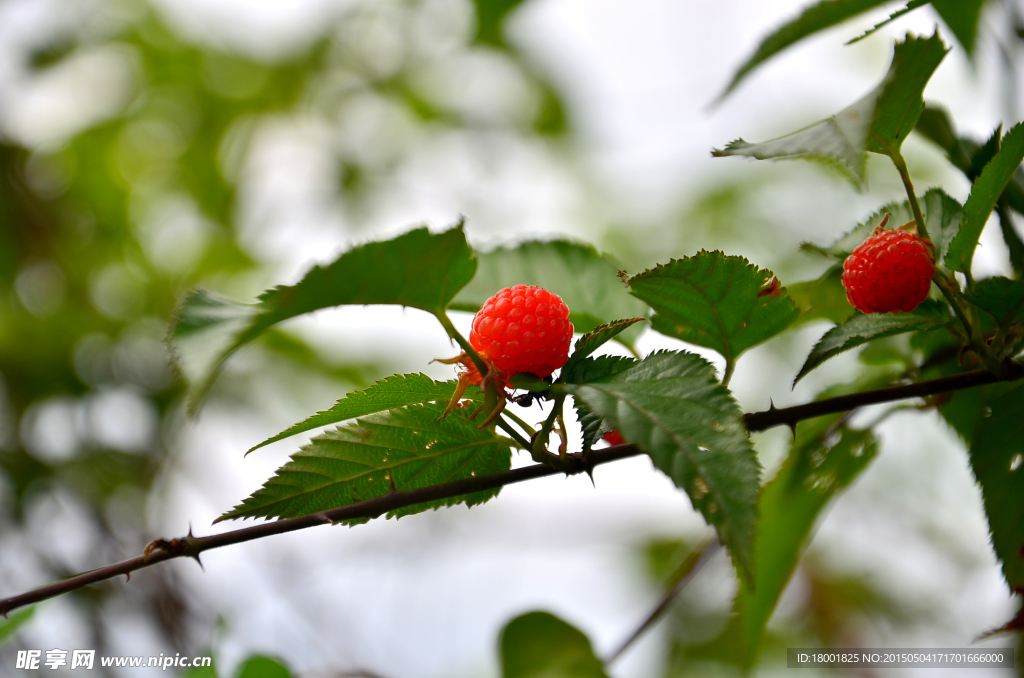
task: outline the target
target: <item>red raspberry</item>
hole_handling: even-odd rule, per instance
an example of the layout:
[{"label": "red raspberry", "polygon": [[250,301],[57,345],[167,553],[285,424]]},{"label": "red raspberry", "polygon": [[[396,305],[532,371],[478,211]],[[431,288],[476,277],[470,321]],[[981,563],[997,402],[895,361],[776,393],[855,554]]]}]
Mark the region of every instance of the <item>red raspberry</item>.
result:
[{"label": "red raspberry", "polygon": [[567,359],[574,327],[568,319],[569,309],[558,296],[544,289],[528,285],[517,285],[502,290],[486,301],[474,317],[469,340],[474,349],[500,374],[505,382],[515,374],[530,373],[543,378],[564,365]]},{"label": "red raspberry", "polygon": [[609,444],[614,446],[624,444],[625,441],[621,434],[616,430],[611,430],[613,431],[606,432],[603,437]]},{"label": "red raspberry", "polygon": [[934,274],[934,247],[932,243],[904,230],[883,230],[879,228],[845,259],[842,281],[850,304],[864,313],[907,312],[912,311],[928,296],[931,280]]}]

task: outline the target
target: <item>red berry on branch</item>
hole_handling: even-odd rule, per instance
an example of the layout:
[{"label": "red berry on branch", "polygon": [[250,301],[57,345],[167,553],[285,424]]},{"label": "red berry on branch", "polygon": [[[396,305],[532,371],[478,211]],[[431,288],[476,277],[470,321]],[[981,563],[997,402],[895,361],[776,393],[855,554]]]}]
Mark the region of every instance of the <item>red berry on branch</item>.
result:
[{"label": "red berry on branch", "polygon": [[569,320],[569,310],[560,297],[542,288],[529,285],[518,285],[502,290],[486,301],[473,320],[469,343],[505,382],[515,374],[528,373],[544,378],[564,365],[567,359],[574,327]]},{"label": "red berry on branch", "polygon": [[610,445],[620,445],[625,443],[625,441],[621,434],[616,430],[611,430],[613,431],[606,432],[603,437]]},{"label": "red berry on branch", "polygon": [[934,271],[934,247],[931,242],[923,239],[911,232],[902,230],[884,230],[880,227],[845,259],[842,281],[850,304],[864,313],[909,312],[916,308],[928,295]]}]

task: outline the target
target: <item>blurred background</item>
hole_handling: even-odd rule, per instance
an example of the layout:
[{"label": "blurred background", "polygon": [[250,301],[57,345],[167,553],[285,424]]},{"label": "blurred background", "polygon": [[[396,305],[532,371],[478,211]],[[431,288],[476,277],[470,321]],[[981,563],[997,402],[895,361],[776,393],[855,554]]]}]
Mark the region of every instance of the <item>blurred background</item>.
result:
[{"label": "blurred background", "polygon": [[[465,217],[470,241],[479,248],[559,235],[584,240],[616,256],[630,273],[707,247],[743,255],[791,283],[820,276],[828,263],[796,251],[804,239],[827,243],[903,191],[894,168],[870,157],[865,191],[820,165],[712,160],[708,151],[740,136],[756,142],[787,133],[839,111],[876,85],[888,67],[894,38],[909,30],[930,34],[938,19],[927,6],[854,46],[842,45],[899,6],[886,6],[800,44],[767,64],[721,104],[712,104],[760,38],[802,9],[803,0],[693,2],[592,0],[298,0],[288,3],[230,0],[0,0],[0,594],[8,595],[136,554],[154,537],[211,533],[213,519],[259,487],[302,441],[285,440],[242,459],[244,450],[351,391],[396,371],[451,378],[452,369],[428,361],[455,353],[438,324],[415,309],[347,308],[289,322],[232,359],[196,421],[184,416],[183,391],[162,341],[177,301],[196,284],[246,301],[351,246],[425,224],[440,230]],[[277,655],[302,677],[366,670],[387,678],[497,677],[496,638],[508,618],[534,608],[552,611],[583,629],[606,656],[643,620],[675,564],[710,534],[683,494],[641,458],[605,466],[588,478],[551,478],[505,489],[494,502],[348,528],[322,528],[209,552],[202,563],[173,562],[39,605],[31,621],[0,652],[0,666],[13,666],[17,649],[96,648],[101,655],[213,654],[223,677],[253,652]],[[963,647],[1016,612],[991,550],[981,501],[960,440],[934,413],[909,411],[886,419],[881,457],[830,507],[770,626],[759,675],[782,673],[786,646]],[[980,139],[1021,119],[1017,2],[992,0],[984,10],[973,60],[955,43],[925,94],[950,110],[962,134]],[[731,566],[721,554],[700,573],[663,621],[611,668],[617,677],[732,675],[690,651],[723,627],[735,587]],[[828,323],[817,321],[747,354],[731,383],[745,411],[799,402],[865,368],[855,354],[833,361],[790,390],[791,378]],[[919,193],[937,184],[962,201],[969,185],[927,141],[912,135],[904,148]],[[998,228],[984,234],[975,274],[1010,271]],[[768,475],[784,456],[791,435],[784,429],[755,436]],[[639,341],[642,352],[681,344],[649,333]]]}]

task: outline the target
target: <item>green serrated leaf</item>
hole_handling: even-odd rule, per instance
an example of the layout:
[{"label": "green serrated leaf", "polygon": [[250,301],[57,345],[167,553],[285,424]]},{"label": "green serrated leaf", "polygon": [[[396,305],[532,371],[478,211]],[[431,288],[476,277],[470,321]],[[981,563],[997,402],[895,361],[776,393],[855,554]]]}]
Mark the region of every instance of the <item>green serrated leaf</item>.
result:
[{"label": "green serrated leaf", "polygon": [[973,183],[970,195],[964,207],[964,221],[957,236],[952,242],[944,259],[946,265],[954,271],[969,272],[975,249],[985,224],[996,203],[1024,158],[1024,123],[1017,123],[1003,138],[998,152]]},{"label": "green serrated leaf", "polygon": [[554,615],[544,612],[531,612],[515,618],[506,625],[501,634],[500,645],[503,678],[608,678],[602,663],[595,655],[590,641],[584,633]]},{"label": "green serrated leaf", "polygon": [[742,581],[734,605],[735,615],[722,633],[709,646],[724,646],[729,650],[720,656],[741,666],[750,667],[755,663],[765,628],[810,539],[821,512],[833,497],[851,484],[877,455],[877,444],[871,432],[840,428],[826,440],[826,433],[839,421],[836,416],[800,423],[789,455],[774,478],[762,488],[758,503],[760,516],[754,536],[755,560],[754,587]]},{"label": "green serrated leaf", "polygon": [[791,134],[761,143],[750,143],[741,138],[731,142],[723,149],[712,149],[712,157],[744,156],[759,159],[796,158],[819,159],[835,162],[837,167],[846,172],[858,184],[863,183],[865,159],[864,152],[871,119],[880,90],[878,88],[856,103],[827,119]]},{"label": "green serrated leaf", "polygon": [[787,327],[798,317],[799,310],[783,289],[770,289],[767,285],[774,276],[771,271],[753,266],[744,257],[726,255],[718,251],[703,251],[694,256],[677,259],[626,279],[632,293],[650,305],[656,312],[651,321],[654,330],[690,343],[714,349],[723,355],[729,365],[745,350],[767,340]]},{"label": "green serrated leaf", "polygon": [[[583,358],[567,370],[563,368],[560,382],[572,384],[585,384],[608,380],[637,364],[636,359],[625,357],[605,355],[597,358]],[[604,433],[612,430],[613,426],[602,417],[590,411],[577,399],[573,399],[583,434],[583,449],[587,451],[600,440]]]},{"label": "green serrated leaf", "polygon": [[[393,479],[395,490],[404,491],[507,470],[510,465],[509,441],[488,430],[480,430],[468,411],[457,408],[439,421],[447,403],[435,402],[374,414],[316,437],[298,452],[258,491],[219,519],[292,517],[343,506],[388,494]],[[458,497],[430,502],[393,511],[389,516],[403,516],[457,503],[479,504],[497,495],[496,489]]]},{"label": "green serrated leaf", "polygon": [[1018,386],[987,401],[974,432],[970,453],[971,466],[981,487],[994,550],[1002,564],[1003,574],[1012,591],[1024,593],[1024,462],[1024,386]]},{"label": "green serrated leaf", "polygon": [[948,51],[937,32],[929,38],[919,38],[909,35],[904,42],[896,44],[892,63],[881,88],[874,111],[866,146],[866,150],[891,156],[899,150],[904,140],[914,128],[921,113],[924,109],[923,92],[930,78]]},{"label": "green serrated leaf", "polygon": [[888,72],[881,84],[853,105],[828,119],[792,134],[759,144],[751,144],[740,139],[731,143],[723,150],[714,150],[711,155],[718,157],[738,155],[763,159],[790,157],[805,157],[831,159],[842,164],[862,183],[864,174],[865,151],[889,154],[898,149],[915,124],[924,106],[921,94],[928,80],[947,51],[936,33],[930,38],[907,37],[905,41],[896,43],[893,59]]},{"label": "green serrated leaf", "polygon": [[934,300],[927,299],[913,311],[905,313],[874,313],[870,314],[856,313],[847,320],[828,331],[812,349],[799,373],[794,380],[794,385],[807,374],[827,360],[839,354],[871,341],[908,332],[931,329],[949,323],[952,319],[947,305]]},{"label": "green serrated leaf", "polygon": [[1024,281],[1011,279],[1004,277],[994,277],[977,283],[972,292],[968,292],[963,295],[965,299],[988,313],[1001,325],[1012,323],[1018,323],[1024,321]]},{"label": "green serrated leaf", "polygon": [[785,24],[764,39],[753,54],[737,70],[727,88],[719,98],[723,99],[732,92],[745,77],[762,63],[797,42],[813,34],[839,24],[846,20],[887,2],[889,0],[823,0],[805,9],[799,17]]},{"label": "green serrated leaf", "polygon": [[[940,189],[934,188],[918,198],[928,231],[937,247],[937,260],[941,261],[959,230],[963,217],[963,208],[957,201]],[[800,248],[843,261],[854,249],[870,236],[888,214],[887,229],[894,229],[915,220],[909,201],[887,204],[826,248],[804,243]]]},{"label": "green serrated leaf", "polygon": [[930,0],[913,0],[904,7],[891,14],[889,17],[869,29],[859,36],[845,43],[849,45],[859,42],[872,35],[879,30],[890,23],[908,13],[924,5],[929,4]]},{"label": "green serrated leaf", "polygon": [[826,319],[836,324],[843,322],[854,313],[854,309],[848,302],[842,283],[842,265],[833,265],[821,276],[814,280],[788,285],[786,291],[801,313],[793,325],[797,326],[819,319]]},{"label": "green serrated leaf", "polygon": [[752,573],[752,542],[760,468],[741,419],[741,412],[729,392],[717,382],[714,368],[702,358],[686,352],[657,352],[614,376],[598,382],[565,385],[566,390],[591,413],[604,419],[627,440],[643,448],[651,457],[655,465],[689,495],[693,504],[716,529],[722,542],[729,548],[741,577]]},{"label": "green serrated leaf", "polygon": [[[314,266],[296,285],[276,287],[263,293],[257,305],[248,307],[228,302],[203,291],[195,292],[187,298],[168,337],[175,355],[183,356],[183,342],[192,339],[190,346],[201,336],[215,336],[220,339],[213,352],[206,346],[199,370],[189,388],[189,410],[194,412],[228,356],[279,322],[321,309],[348,304],[393,304],[414,307],[436,314],[442,313],[453,298],[473,278],[476,262],[461,225],[436,235],[421,227],[388,241],[370,243],[351,249],[326,266]],[[197,370],[184,369],[185,377]]]},{"label": "green serrated leaf", "polygon": [[631,326],[645,319],[637,317],[619,320],[604,324],[585,334],[578,339],[571,354],[562,368],[561,374],[571,374],[579,363],[603,345]]},{"label": "green serrated leaf", "polygon": [[[423,374],[393,375],[377,382],[365,389],[349,393],[329,409],[320,412],[251,448],[246,454],[269,444],[303,432],[378,412],[405,406],[429,402],[446,402],[454,395],[456,381],[437,382]],[[464,398],[477,398],[481,395],[478,387],[468,387]]]},{"label": "green serrated leaf", "polygon": [[[499,248],[487,253],[478,253],[479,266],[476,276],[455,299],[451,305],[452,309],[476,312],[488,298],[504,288],[519,284],[530,284],[544,288],[560,296],[570,310],[570,319],[576,332],[585,333],[616,319],[647,316],[646,306],[628,294],[616,275],[621,265],[610,256],[598,252],[593,246],[562,240],[551,241],[527,241],[514,248]],[[619,342],[631,348],[642,329],[634,326],[615,337]]]}]

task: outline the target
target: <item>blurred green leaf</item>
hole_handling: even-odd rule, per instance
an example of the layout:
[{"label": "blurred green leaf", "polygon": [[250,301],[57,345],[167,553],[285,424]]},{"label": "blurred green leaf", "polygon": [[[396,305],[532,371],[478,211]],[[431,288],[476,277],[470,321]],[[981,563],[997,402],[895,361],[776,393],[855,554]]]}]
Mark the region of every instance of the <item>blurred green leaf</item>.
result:
[{"label": "blurred green leaf", "polygon": [[973,291],[964,293],[964,298],[988,313],[1001,325],[1005,325],[1024,321],[1024,281],[1011,279],[1004,277],[995,277],[978,282],[975,286]]},{"label": "blurred green leaf", "polygon": [[[992,135],[987,143],[981,146],[970,138],[957,137],[953,123],[945,109],[931,105],[927,105],[915,129],[944,150],[950,162],[964,173],[970,182],[974,182],[998,150],[1001,133],[1001,125]],[[1010,258],[1015,274],[1019,277],[1024,275],[1024,241],[1015,229],[1007,213],[1000,212],[999,222],[1004,241],[1009,249]],[[1006,206],[1019,213],[1024,213],[1024,172],[1018,167],[999,199],[1006,200]]]},{"label": "blurred green leaf", "polygon": [[1024,462],[1024,386],[1018,386],[1007,392],[997,394],[986,402],[975,430],[970,448],[970,462],[976,478],[981,486],[984,504],[991,532],[991,541],[996,554],[1001,562],[1004,576],[1012,592],[1024,590]]},{"label": "blurred green leaf", "polygon": [[969,272],[974,252],[984,226],[996,203],[1024,158],[1024,123],[1017,123],[1003,138],[998,152],[973,183],[970,196],[964,206],[964,222],[959,231],[958,236],[954,238],[944,259],[946,265],[955,271]]},{"label": "blurred green leaf", "polygon": [[[209,365],[201,378],[191,386],[189,402],[190,410],[194,412],[203,396],[207,392],[225,359],[235,351],[281,321],[322,309],[347,304],[395,304],[417,308],[440,315],[458,292],[474,275],[476,264],[461,225],[442,233],[432,234],[425,228],[416,229],[388,241],[370,243],[349,250],[327,266],[314,266],[296,285],[276,287],[263,293],[252,314],[246,317],[239,305],[233,307],[202,290],[194,292],[184,301],[177,321],[170,330],[170,341],[178,359],[188,363],[180,338],[219,329],[218,317],[225,316],[232,325],[224,335],[231,338],[227,348],[211,352],[213,359],[200,362]],[[241,322],[244,328],[237,332],[236,325]]]},{"label": "blurred green leaf", "polygon": [[905,313],[874,313],[870,314],[856,313],[848,319],[825,333],[812,349],[800,371],[794,380],[794,384],[827,360],[839,354],[871,341],[908,332],[932,329],[949,323],[952,319],[947,304],[933,300],[927,299],[913,311]]},{"label": "blurred green leaf", "polygon": [[[510,466],[509,440],[486,430],[481,430],[466,410],[457,408],[440,420],[447,403],[435,402],[396,409],[368,416],[316,437],[293,456],[263,487],[218,520],[255,517],[274,518],[292,517],[348,505],[387,494],[393,485],[396,490],[404,491],[507,470]],[[390,512],[388,516],[402,516],[465,502],[472,507],[497,495],[496,489],[424,503]]]},{"label": "blurred green leaf", "polygon": [[[830,245],[825,247],[805,243],[800,246],[802,250],[816,253],[842,261],[852,253],[854,249],[866,240],[881,223],[888,213],[889,219],[885,227],[890,230],[915,220],[908,200],[903,202],[887,204]],[[941,261],[959,230],[963,219],[963,209],[960,204],[941,189],[934,188],[918,198],[929,234],[937,247],[936,260]]]},{"label": "blurred green leaf", "polygon": [[793,325],[800,325],[819,319],[826,319],[836,324],[842,323],[854,313],[854,309],[848,302],[842,282],[842,265],[833,265],[821,276],[814,280],[788,285],[786,291],[801,313]]},{"label": "blurred green leaf", "polygon": [[863,181],[865,150],[889,155],[896,151],[913,128],[924,106],[922,92],[930,77],[947,51],[937,33],[929,38],[908,37],[905,41],[896,43],[893,59],[888,72],[881,84],[856,103],[832,117],[795,133],[760,144],[751,144],[741,139],[732,142],[722,150],[714,150],[711,155],[718,157],[738,155],[763,159],[806,156],[835,161],[852,173],[859,181]]},{"label": "blurred green leaf", "polygon": [[36,608],[32,606],[13,613],[5,619],[0,620],[0,647],[16,634],[18,630],[31,620]]},{"label": "blurred green leaf", "polygon": [[717,382],[714,368],[702,358],[686,352],[659,352],[650,355],[625,370],[603,380],[577,385],[570,384],[565,387],[588,411],[608,421],[627,441],[637,444],[650,455],[656,467],[668,475],[678,487],[686,491],[694,505],[717,530],[721,540],[730,550],[742,577],[752,573],[751,542],[755,519],[760,467],[741,419],[741,412],[729,392]]},{"label": "blurred green leaf", "polygon": [[802,422],[799,426],[789,455],[776,475],[761,491],[758,503],[760,515],[755,532],[754,545],[756,555],[753,585],[741,581],[734,605],[735,615],[722,633],[706,649],[719,648],[719,658],[748,668],[755,662],[765,627],[810,540],[815,523],[829,501],[852,482],[877,455],[877,446],[871,431],[856,431],[844,427],[831,431],[838,421],[837,416]]},{"label": "blurred green leaf", "polygon": [[561,375],[573,375],[578,364],[603,345],[631,326],[644,320],[644,318],[628,318],[601,325],[580,337],[575,344],[573,351],[562,368]]},{"label": "blurred green leaf", "polygon": [[751,264],[743,257],[726,255],[719,251],[701,251],[697,255],[674,260],[625,279],[633,294],[651,306],[656,311],[651,320],[652,328],[663,334],[694,344],[711,348],[723,355],[730,366],[744,350],[765,341],[788,327],[799,316],[799,311],[783,289],[771,287],[772,272]]},{"label": "blurred green leaf", "polygon": [[590,641],[585,634],[561,619],[545,612],[532,612],[517,617],[509,622],[501,632],[500,645],[503,678],[608,678],[602,663],[595,655]]},{"label": "blurred green leaf", "polygon": [[799,41],[813,34],[836,25],[844,21],[880,5],[886,4],[889,0],[823,0],[808,7],[795,19],[785,24],[762,40],[754,54],[739,67],[725,91],[719,98],[722,99],[732,92],[745,77],[763,62]]},{"label": "blurred green leaf", "polygon": [[930,3],[930,0],[912,0],[907,5],[893,13],[888,17],[863,33],[859,36],[846,43],[848,45],[856,43],[872,35],[880,29],[893,21],[914,10],[920,7]]},{"label": "blurred green leaf", "polygon": [[[246,454],[269,444],[308,430],[391,409],[429,402],[448,402],[454,393],[456,381],[437,382],[422,374],[393,375],[379,381],[365,389],[349,393],[329,409],[316,414],[251,448]],[[481,393],[477,387],[469,387],[464,398],[471,398]]]},{"label": "blurred green leaf", "polygon": [[502,24],[506,17],[521,4],[524,0],[474,0],[477,18],[477,28],[476,41],[482,43],[500,47],[506,46],[501,32]]},{"label": "blurred green leaf", "polygon": [[270,657],[257,655],[249,658],[240,666],[236,674],[236,678],[292,678],[292,674],[286,666],[278,660]]},{"label": "blurred green leaf", "polygon": [[973,55],[976,41],[981,10],[987,0],[931,0],[931,3],[940,16],[969,55]]},{"label": "blurred green leaf", "polygon": [[[519,284],[529,284],[544,288],[560,296],[569,309],[575,332],[583,333],[592,331],[600,325],[624,318],[646,316],[648,308],[628,294],[618,277],[619,263],[609,255],[599,253],[593,246],[564,240],[549,241],[527,241],[513,248],[499,248],[486,253],[476,253],[479,263],[476,276],[454,299],[451,309],[475,312],[492,296],[502,289]],[[631,348],[642,328],[636,327],[620,333],[615,339]]]}]

